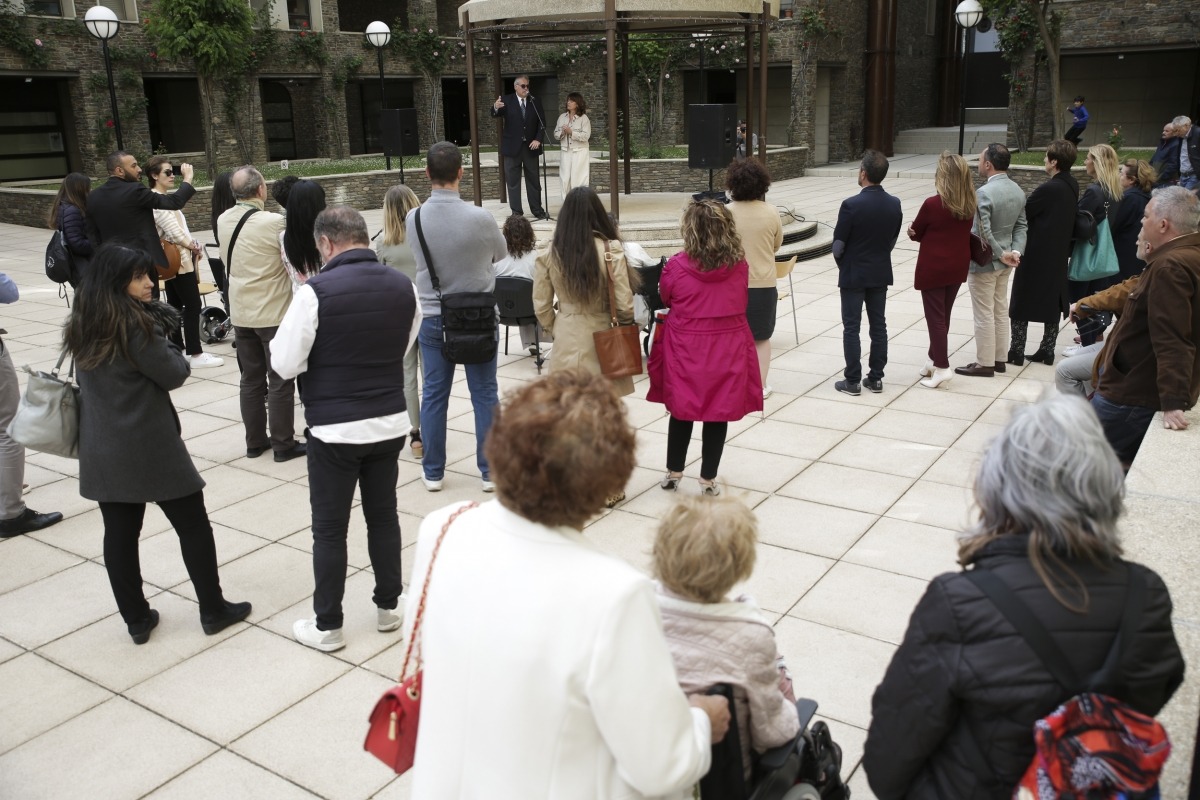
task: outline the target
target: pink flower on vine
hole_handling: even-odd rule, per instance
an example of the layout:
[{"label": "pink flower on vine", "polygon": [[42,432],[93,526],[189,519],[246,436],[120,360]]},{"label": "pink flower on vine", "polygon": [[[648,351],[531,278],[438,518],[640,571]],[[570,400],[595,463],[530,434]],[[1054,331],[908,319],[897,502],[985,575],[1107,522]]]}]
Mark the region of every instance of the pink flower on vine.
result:
[{"label": "pink flower on vine", "polygon": [[39,38],[35,38],[34,42],[36,46],[41,47],[43,46],[43,42]]},{"label": "pink flower on vine", "polygon": [[112,119],[108,119],[107,121],[106,119],[105,126],[108,128],[112,128],[114,127],[114,123]]}]

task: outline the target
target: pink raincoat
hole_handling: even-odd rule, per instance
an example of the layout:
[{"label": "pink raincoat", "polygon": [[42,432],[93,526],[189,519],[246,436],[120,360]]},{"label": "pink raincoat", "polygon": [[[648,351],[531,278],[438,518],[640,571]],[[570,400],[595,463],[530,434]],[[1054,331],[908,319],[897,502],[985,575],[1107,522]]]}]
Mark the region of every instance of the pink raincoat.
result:
[{"label": "pink raincoat", "polygon": [[763,409],[762,386],[755,346],[746,318],[748,291],[748,264],[744,259],[730,268],[702,272],[688,254],[681,252],[671,258],[663,269],[659,289],[663,302],[670,310],[655,341],[648,360],[650,387],[647,397],[650,402],[662,402],[673,416],[682,420],[709,422],[733,422]]}]

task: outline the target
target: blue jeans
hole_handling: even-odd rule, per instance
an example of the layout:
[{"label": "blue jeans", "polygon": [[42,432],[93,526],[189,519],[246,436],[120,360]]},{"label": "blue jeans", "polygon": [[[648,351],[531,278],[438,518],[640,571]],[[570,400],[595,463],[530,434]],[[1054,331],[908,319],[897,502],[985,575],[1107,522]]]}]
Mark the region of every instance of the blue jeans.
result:
[{"label": "blue jeans", "polygon": [[843,329],[843,346],[846,365],[844,376],[849,383],[859,383],[862,377],[860,332],[862,311],[865,303],[869,326],[870,346],[868,379],[881,380],[887,363],[888,347],[885,314],[887,287],[862,289],[841,288],[840,292]]},{"label": "blue jeans", "polygon": [[[442,356],[442,317],[437,315],[423,318],[418,335],[424,381],[420,418],[421,437],[424,444],[423,471],[427,480],[441,480],[444,476],[446,461],[446,425],[448,404],[455,373],[455,364]],[[484,442],[491,425],[494,410],[498,402],[497,363],[495,358],[488,363],[464,365],[473,408],[477,443],[477,464],[482,477],[487,480],[490,476],[489,466],[484,453]]]},{"label": "blue jeans", "polygon": [[1120,405],[1107,400],[1098,391],[1091,397],[1091,404],[1101,423],[1106,437],[1122,464],[1126,465],[1131,464],[1155,414],[1155,409],[1137,406]]}]

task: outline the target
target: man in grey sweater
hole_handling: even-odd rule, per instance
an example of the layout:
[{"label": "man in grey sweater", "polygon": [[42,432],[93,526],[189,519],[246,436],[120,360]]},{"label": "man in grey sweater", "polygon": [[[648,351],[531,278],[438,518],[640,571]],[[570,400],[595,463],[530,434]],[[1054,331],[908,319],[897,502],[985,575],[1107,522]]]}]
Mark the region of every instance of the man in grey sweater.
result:
[{"label": "man in grey sweater", "polygon": [[[495,281],[493,263],[508,255],[505,241],[491,213],[462,200],[458,191],[462,175],[462,154],[454,144],[440,141],[428,150],[426,171],[431,181],[431,195],[421,208],[410,212],[405,223],[410,236],[417,234],[416,216],[419,212],[421,227],[443,295],[468,292],[493,292]],[[441,491],[445,472],[447,408],[456,365],[444,357],[441,308],[431,280],[427,261],[420,240],[411,242],[417,264],[416,285],[423,318],[417,338],[425,374],[420,416],[420,428],[424,445],[423,482],[428,492]],[[495,356],[487,363],[464,365],[474,413],[478,465],[485,493],[494,490],[483,445],[498,401]]]}]

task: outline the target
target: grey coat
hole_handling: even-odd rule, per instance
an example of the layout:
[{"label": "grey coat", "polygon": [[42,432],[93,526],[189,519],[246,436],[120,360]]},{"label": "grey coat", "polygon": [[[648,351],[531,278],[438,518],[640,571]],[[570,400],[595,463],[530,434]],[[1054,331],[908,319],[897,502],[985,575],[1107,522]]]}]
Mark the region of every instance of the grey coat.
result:
[{"label": "grey coat", "polygon": [[[190,374],[190,366],[178,346],[168,341],[160,332],[148,338],[141,332],[134,334],[129,345],[130,360],[118,356],[115,360],[96,369],[78,371],[81,396],[79,447],[81,496],[99,502],[142,503],[176,499],[199,492],[205,484],[192,462],[180,434],[182,428],[168,392],[182,385]],[[156,315],[166,316],[160,303],[153,304]]]},{"label": "grey coat", "polygon": [[1004,173],[998,173],[977,189],[978,209],[973,231],[986,240],[992,248],[994,258],[991,264],[982,267],[972,261],[969,266],[969,273],[984,273],[1009,268],[999,260],[1006,251],[1013,250],[1024,252],[1027,234],[1027,222],[1025,212],[1026,197],[1023,190]]}]

